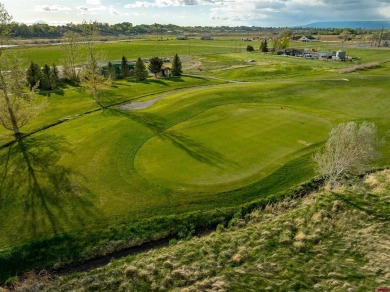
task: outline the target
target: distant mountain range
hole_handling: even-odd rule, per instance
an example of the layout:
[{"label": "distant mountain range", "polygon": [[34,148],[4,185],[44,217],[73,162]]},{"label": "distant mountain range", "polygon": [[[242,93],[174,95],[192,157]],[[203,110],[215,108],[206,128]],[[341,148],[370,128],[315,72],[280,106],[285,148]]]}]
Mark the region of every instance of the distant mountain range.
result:
[{"label": "distant mountain range", "polygon": [[325,22],[316,22],[301,26],[307,28],[346,28],[359,29],[357,28],[366,29],[390,29],[390,21],[329,21]]}]

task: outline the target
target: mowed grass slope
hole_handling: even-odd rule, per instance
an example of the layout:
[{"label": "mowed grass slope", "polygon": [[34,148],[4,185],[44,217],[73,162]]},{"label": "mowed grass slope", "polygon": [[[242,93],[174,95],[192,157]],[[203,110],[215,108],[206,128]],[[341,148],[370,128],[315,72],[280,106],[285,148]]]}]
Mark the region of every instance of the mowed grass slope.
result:
[{"label": "mowed grass slope", "polygon": [[[88,112],[101,109],[92,98],[90,93],[83,88],[64,84],[61,88],[52,92],[43,91],[39,94],[47,100],[47,105],[39,115],[39,117],[31,120],[32,121],[22,128],[22,132],[29,133],[38,130],[43,127],[57,122],[64,119],[72,119],[80,116]],[[153,98],[155,94],[173,91],[190,87],[207,86],[222,83],[224,81],[213,80],[202,78],[184,77],[160,80],[152,79],[142,82],[136,82],[132,79],[126,80],[116,80],[113,86],[107,89],[100,94],[100,102],[106,106],[126,102],[130,102],[137,99],[141,99],[145,100]],[[4,143],[13,139],[10,132],[1,127],[0,132],[0,141]]]},{"label": "mowed grass slope", "polygon": [[[193,211],[205,212],[219,208],[237,206],[259,198],[270,199],[276,194],[310,179],[315,175],[311,154],[324,142],[331,128],[341,122],[368,120],[377,123],[381,137],[389,140],[390,107],[388,74],[389,66],[349,75],[327,72],[322,76],[306,76],[297,80],[270,80],[244,84],[230,84],[191,88],[167,95],[151,108],[137,111],[123,111],[114,106],[74,119],[31,136],[1,151],[1,211],[0,250],[60,235],[69,236],[74,242],[83,241],[84,246],[75,248],[88,249],[87,255],[74,252],[79,257],[93,255],[120,247],[130,245],[137,233],[136,224],[157,217],[174,216]],[[377,166],[389,165],[390,147],[387,143],[382,150],[383,155]],[[119,101],[127,98],[126,85],[120,84],[118,91]],[[132,235],[115,232],[121,226],[132,229]],[[156,232],[145,235],[147,239],[159,237]],[[63,103],[65,108],[68,91],[65,90]],[[191,83],[192,78],[185,78],[182,84]],[[48,116],[57,116],[48,109]],[[196,85],[208,84],[201,80]],[[90,240],[89,234],[93,234],[94,240]]]}]

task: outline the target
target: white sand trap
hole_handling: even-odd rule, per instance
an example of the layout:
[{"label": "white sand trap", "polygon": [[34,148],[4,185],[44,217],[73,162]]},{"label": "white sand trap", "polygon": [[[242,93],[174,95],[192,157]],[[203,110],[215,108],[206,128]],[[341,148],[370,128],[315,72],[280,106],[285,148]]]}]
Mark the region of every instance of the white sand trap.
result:
[{"label": "white sand trap", "polygon": [[151,100],[138,102],[134,102],[120,106],[120,109],[125,110],[135,110],[144,109],[153,106],[156,102],[165,97],[166,96],[160,96]]}]

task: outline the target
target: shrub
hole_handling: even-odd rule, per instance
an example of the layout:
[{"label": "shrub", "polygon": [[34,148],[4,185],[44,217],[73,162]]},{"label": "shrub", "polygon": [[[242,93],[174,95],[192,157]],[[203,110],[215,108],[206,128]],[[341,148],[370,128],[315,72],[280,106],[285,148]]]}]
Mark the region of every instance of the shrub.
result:
[{"label": "shrub", "polygon": [[252,45],[248,45],[246,49],[248,52],[253,52],[254,51],[254,47]]}]

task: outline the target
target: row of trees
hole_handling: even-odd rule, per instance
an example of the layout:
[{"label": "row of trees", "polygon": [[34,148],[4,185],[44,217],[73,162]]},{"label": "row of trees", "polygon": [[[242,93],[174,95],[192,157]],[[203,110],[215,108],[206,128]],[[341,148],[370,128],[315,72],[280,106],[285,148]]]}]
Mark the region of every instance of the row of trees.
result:
[{"label": "row of trees", "polygon": [[[239,26],[234,27],[228,26],[219,26],[215,27],[207,26],[179,26],[171,24],[159,24],[155,23],[150,25],[143,24],[135,25],[129,22],[124,22],[115,24],[101,23],[97,22],[96,24],[103,36],[133,35],[136,34],[193,34],[198,33],[210,34],[233,33],[264,33],[276,35],[286,30],[286,28],[271,27]],[[75,32],[80,33],[83,31],[82,24],[78,24],[70,23],[65,25],[53,26],[43,23],[37,23],[29,25],[21,23],[11,22],[7,24],[11,33],[14,37],[29,38],[61,38],[67,33]],[[287,29],[293,32],[294,35],[300,35],[305,34],[314,35],[325,34],[340,35],[344,30],[348,30],[350,34],[357,35],[371,34],[375,30],[367,29],[352,29],[330,28],[296,28],[292,29]]]},{"label": "row of trees", "polygon": [[[288,47],[289,46],[290,38],[286,37],[282,37],[282,38],[273,40],[273,46],[272,51],[274,51],[278,49],[284,49]],[[259,49],[259,51],[265,53],[269,52],[268,44],[267,39],[264,39],[261,43]],[[252,45],[248,45],[247,47],[247,51],[250,52],[256,51]]]},{"label": "row of trees", "polygon": [[32,61],[26,73],[26,78],[29,85],[30,91],[34,88],[37,87],[44,90],[52,90],[57,88],[60,83],[58,67],[53,63],[52,67],[45,64],[43,68],[42,68],[37,64]]},{"label": "row of trees", "polygon": [[[122,57],[119,77],[117,74],[112,63],[109,62],[104,75],[102,71],[102,65],[98,62],[104,59],[104,54],[98,49],[97,42],[99,41],[100,33],[99,23],[95,22],[85,23],[84,21],[81,33],[76,32],[66,33],[63,41],[65,57],[63,61],[64,67],[64,77],[72,83],[81,85],[90,91],[96,102],[100,105],[99,98],[99,92],[111,84],[117,77],[126,78],[129,76],[130,70],[126,56]],[[134,71],[134,75],[137,81],[141,81],[146,79],[148,75],[142,60],[138,58]],[[156,74],[162,68],[162,59],[161,65],[157,66],[155,58],[151,58],[149,68],[152,73]],[[179,71],[174,69],[174,76],[181,76],[181,66]],[[176,54],[175,58],[180,64],[180,59]],[[83,64],[82,69],[79,68],[79,64]]]},{"label": "row of trees", "polygon": [[[158,57],[153,57],[148,60],[149,64],[147,69],[143,60],[139,57],[136,61],[134,68],[133,75],[137,81],[141,81],[145,80],[148,76],[151,71],[157,78],[157,74],[163,69],[164,60]],[[109,62],[105,71],[105,76],[111,80],[115,80],[118,78],[126,78],[130,76],[130,68],[126,57],[123,55],[121,62],[119,76],[117,73],[112,63]],[[182,75],[182,66],[180,58],[177,54],[174,57],[172,62],[171,75],[176,77]]]}]

